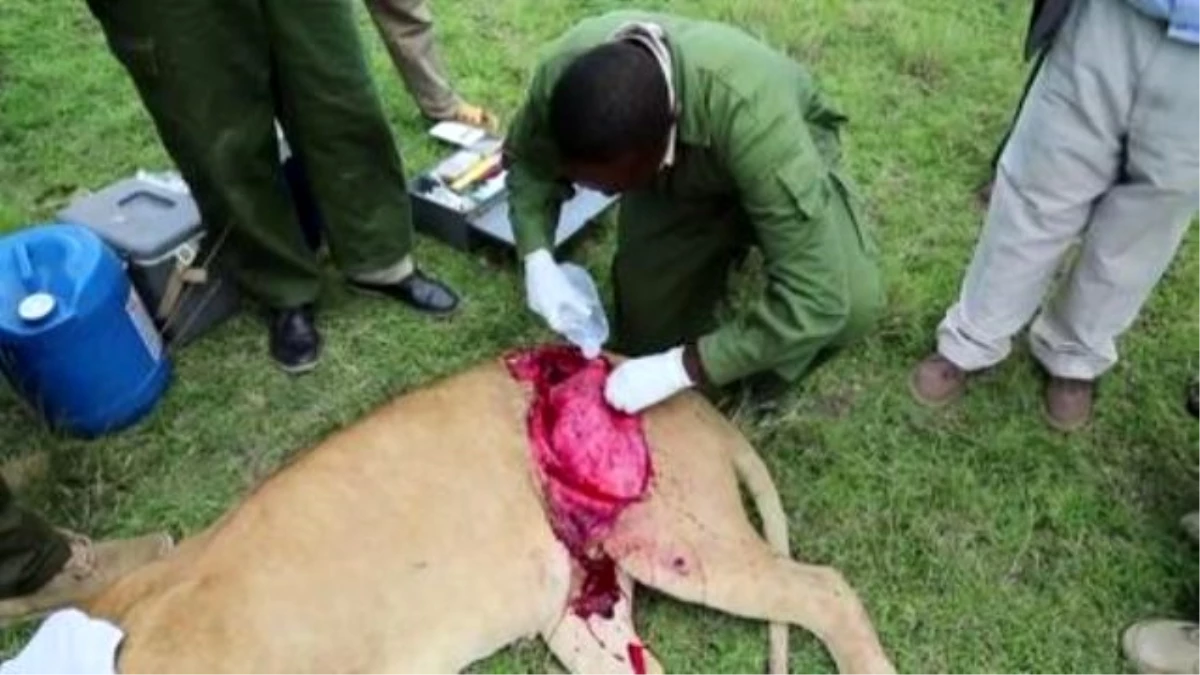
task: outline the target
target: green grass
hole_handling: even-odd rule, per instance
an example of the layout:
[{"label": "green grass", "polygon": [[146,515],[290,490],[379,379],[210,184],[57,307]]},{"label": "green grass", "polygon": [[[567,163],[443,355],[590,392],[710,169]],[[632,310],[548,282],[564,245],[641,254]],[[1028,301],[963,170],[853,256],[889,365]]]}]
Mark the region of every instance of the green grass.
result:
[{"label": "green grass", "polygon": [[[1103,380],[1095,425],[1071,437],[1048,431],[1040,418],[1040,380],[1024,347],[954,408],[933,413],[911,403],[905,386],[909,367],[930,348],[933,329],[955,292],[982,220],[971,194],[1009,117],[1026,71],[1019,54],[1028,3],[996,0],[692,0],[646,0],[643,5],[735,22],[804,60],[852,119],[847,151],[851,171],[867,193],[880,229],[889,286],[888,313],[872,337],[819,372],[786,411],[759,422],[738,421],[770,464],[791,518],[794,549],[804,559],[839,566],[861,593],[898,667],[910,671],[1111,671],[1124,669],[1117,638],[1124,624],[1147,615],[1195,616],[1197,553],[1175,530],[1178,516],[1196,507],[1197,423],[1182,410],[1182,388],[1197,371],[1197,243],[1194,231],[1122,346],[1123,361]],[[349,296],[331,279],[320,318],[328,340],[326,357],[315,375],[291,380],[270,365],[259,321],[247,313],[179,355],[175,385],[154,415],[130,432],[90,443],[48,434],[8,393],[0,393],[0,450],[6,457],[44,448],[53,452],[54,474],[24,497],[60,524],[100,535],[130,534],[162,525],[183,534],[204,526],[279,463],[388,398],[545,334],[525,311],[514,267],[493,256],[466,256],[425,240],[418,252],[424,264],[466,292],[466,311],[452,323],[429,323],[381,302]],[[0,231],[44,220],[77,192],[168,161],[128,81],[108,52],[82,0],[5,0],[0,17]],[[584,15],[623,5],[617,1],[461,0],[434,3],[445,57],[463,93],[511,114],[538,46]],[[646,594],[640,608],[641,629],[671,670],[754,672],[764,659],[762,627]],[[409,167],[426,166],[437,153],[366,19],[363,35],[390,120]],[[556,667],[542,646],[524,641],[476,667],[495,671],[542,671]],[[794,669],[827,670],[833,666],[813,638],[795,630]],[[574,252],[598,273],[604,271],[614,240],[607,229],[594,234]],[[2,634],[9,654],[29,628]]]}]

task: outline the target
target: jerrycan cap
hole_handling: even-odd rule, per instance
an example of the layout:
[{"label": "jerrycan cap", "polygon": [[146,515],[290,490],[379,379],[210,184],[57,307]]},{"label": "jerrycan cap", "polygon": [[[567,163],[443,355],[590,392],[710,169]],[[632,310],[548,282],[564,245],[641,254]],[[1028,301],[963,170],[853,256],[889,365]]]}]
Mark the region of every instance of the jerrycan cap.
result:
[{"label": "jerrycan cap", "polygon": [[54,311],[57,303],[53,295],[45,292],[36,292],[27,296],[19,303],[17,312],[20,319],[30,323],[38,322],[44,319]]}]

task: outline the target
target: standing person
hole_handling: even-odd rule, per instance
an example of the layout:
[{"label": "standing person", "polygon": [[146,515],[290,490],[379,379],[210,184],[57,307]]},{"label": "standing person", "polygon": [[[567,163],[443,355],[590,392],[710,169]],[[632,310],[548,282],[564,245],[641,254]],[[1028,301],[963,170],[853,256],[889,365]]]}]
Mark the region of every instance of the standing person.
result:
[{"label": "standing person", "polygon": [[432,121],[455,121],[492,130],[496,125],[496,117],[482,107],[465,102],[452,87],[434,41],[432,17],[427,0],[366,0],[367,7],[400,76],[424,117]]},{"label": "standing person", "polygon": [[[1034,0],[1024,47],[1023,57],[1027,61],[1034,60],[1017,106],[1018,111],[1025,100],[1055,36],[1065,20],[1072,0]],[[990,161],[988,178],[976,193],[981,204],[985,205],[989,202],[995,176],[995,170],[1012,130],[1010,126],[1005,132]]]},{"label": "standing person", "polygon": [[[635,357],[616,368],[606,384],[606,397],[615,408],[634,413],[695,385],[722,385],[764,373],[792,383],[867,331],[883,301],[872,236],[839,170],[839,129],[846,119],[829,105],[801,65],[731,26],[661,14],[618,12],[582,21],[554,43],[536,72],[523,105],[514,120],[506,145],[512,218],[525,269],[528,305],[559,333],[570,333],[588,312],[587,296],[570,284],[551,254],[558,209],[572,182],[622,196],[613,273],[616,298],[616,332],[620,350]],[[714,311],[725,293],[728,270],[753,246],[762,251],[766,288],[748,311],[719,325]]]},{"label": "standing person", "polygon": [[172,539],[165,533],[156,533],[132,539],[93,542],[87,537],[53,528],[37,515],[20,507],[4,478],[0,477],[0,622],[11,622],[81,601],[127,573],[162,556],[172,548]]},{"label": "standing person", "polygon": [[916,399],[928,405],[944,405],[963,395],[969,374],[994,365],[1009,355],[1013,335],[1036,314],[1056,270],[1075,239],[1081,239],[1079,256],[1063,283],[1031,326],[1031,351],[1049,374],[1044,411],[1052,427],[1069,432],[1085,425],[1091,419],[1095,381],[1117,361],[1116,338],[1130,326],[1177,249],[1197,208],[1198,192],[1198,26],[1200,19],[1197,0],[1075,0],[1035,79],[999,163],[985,228],[965,277],[958,302],[949,309],[937,332],[937,350],[914,369],[910,385]]},{"label": "standing person", "polygon": [[393,298],[427,314],[446,315],[457,309],[458,299],[448,287],[424,275],[412,259],[413,223],[401,163],[364,59],[349,0],[290,2],[286,0],[172,0],[87,0],[92,12],[102,25],[110,47],[131,76],[163,142],[192,189],[206,223],[213,229],[228,232],[232,265],[242,285],[268,308],[270,354],[282,369],[295,374],[316,366],[323,344],[313,316],[321,278],[317,257],[306,242],[281,169],[274,123],[278,118],[292,149],[305,168],[335,261],[353,288]]}]

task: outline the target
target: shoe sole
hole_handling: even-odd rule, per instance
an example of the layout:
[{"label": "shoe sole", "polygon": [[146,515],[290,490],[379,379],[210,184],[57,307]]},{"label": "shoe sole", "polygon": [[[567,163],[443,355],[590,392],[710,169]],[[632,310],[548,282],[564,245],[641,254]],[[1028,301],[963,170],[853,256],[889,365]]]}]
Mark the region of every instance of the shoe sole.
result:
[{"label": "shoe sole", "polygon": [[275,361],[276,366],[285,373],[289,375],[301,375],[314,371],[319,364],[320,360],[319,358],[309,362],[291,366]]},{"label": "shoe sole", "polygon": [[420,309],[402,300],[398,299],[383,292],[365,288],[352,284],[348,284],[351,291],[361,295],[378,299],[382,299],[397,303],[403,306],[408,310],[426,317],[437,320],[443,320],[453,317],[461,309],[462,301],[460,297],[458,303],[453,309],[445,311],[436,311]]}]

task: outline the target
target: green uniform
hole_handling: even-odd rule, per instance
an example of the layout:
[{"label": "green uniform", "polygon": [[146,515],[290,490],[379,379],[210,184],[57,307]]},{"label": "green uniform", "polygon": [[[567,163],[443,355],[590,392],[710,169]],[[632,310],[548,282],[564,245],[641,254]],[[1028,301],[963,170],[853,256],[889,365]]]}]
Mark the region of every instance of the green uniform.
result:
[{"label": "green uniform", "polygon": [[[548,126],[548,103],[556,78],[577,55],[603,42],[628,21],[654,22],[665,30],[679,106],[675,160],[649,189],[625,194],[620,205],[618,247],[613,269],[616,298],[616,333],[621,349],[631,355],[644,354],[696,339],[701,363],[711,383],[722,385],[752,374],[772,370],[789,381],[799,378],[828,355],[867,330],[883,304],[872,236],[838,169],[839,155],[838,126],[846,119],[826,103],[801,65],[730,26],[663,15],[620,11],[581,22],[554,43],[535,74],[524,105],[515,118],[507,141],[512,217],[520,249],[525,253],[548,246],[561,199],[568,193]],[[716,325],[715,309],[725,292],[728,270],[752,245],[762,249],[767,280],[766,290],[747,312],[722,325]]]},{"label": "green uniform", "polygon": [[362,51],[349,0],[87,0],[104,29],[111,49],[132,77],[166,147],[192,189],[210,231],[229,230],[233,266],[246,289],[273,307],[292,307],[315,300],[319,286],[319,268],[315,255],[306,245],[279,163],[274,123],[278,118],[294,152],[305,166],[334,257],[345,275],[373,272],[397,263],[409,252],[412,235],[411,215],[400,162]]},{"label": "green uniform", "polygon": [[54,577],[65,566],[71,555],[70,547],[65,537],[36,515],[19,507],[5,479],[0,478],[0,599],[29,594],[39,589]]}]

